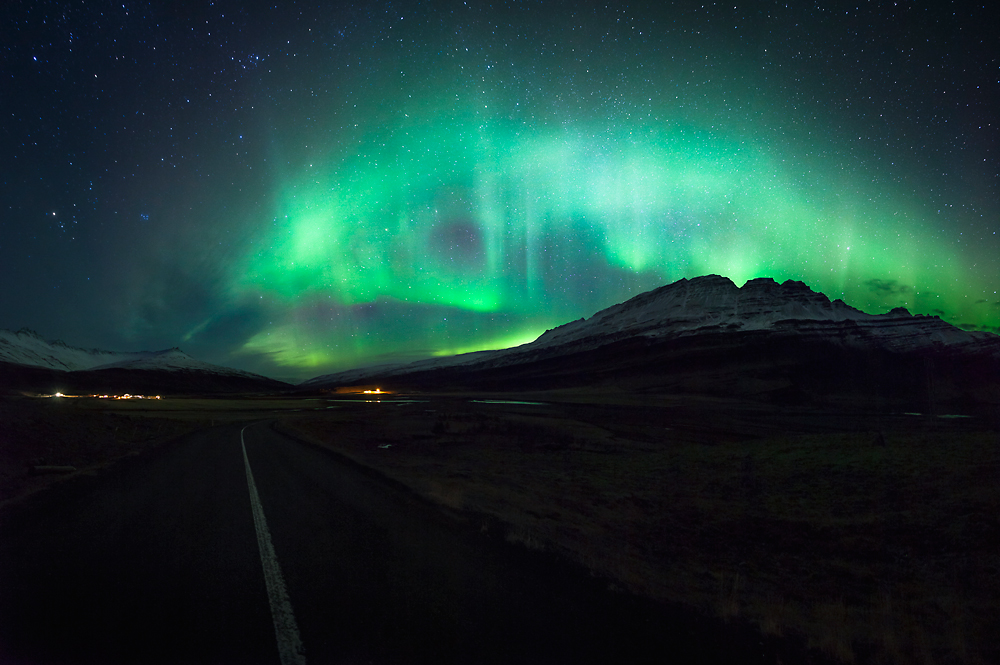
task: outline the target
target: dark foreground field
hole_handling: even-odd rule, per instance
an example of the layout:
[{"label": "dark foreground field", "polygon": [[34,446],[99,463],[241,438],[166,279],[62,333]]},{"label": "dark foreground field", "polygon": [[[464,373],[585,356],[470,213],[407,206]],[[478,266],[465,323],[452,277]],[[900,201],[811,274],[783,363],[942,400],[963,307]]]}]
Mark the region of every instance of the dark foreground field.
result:
[{"label": "dark foreground field", "polygon": [[1000,655],[1000,432],[987,413],[960,419],[954,414],[866,414],[787,409],[721,400],[538,394],[505,399],[546,402],[522,405],[475,402],[464,396],[411,404],[376,403],[283,422],[280,426],[378,469],[441,504],[480,517],[484,528],[524,547],[561,553],[634,593],[696,608],[707,615],[747,620],[768,634],[802,636],[810,647],[842,662],[996,662]]},{"label": "dark foreground field", "polygon": [[[140,459],[180,445],[168,439],[179,431],[264,419],[261,426],[342,455],[376,482],[384,475],[394,491],[410,492],[493,547],[514,549],[585,572],[614,597],[642,596],[711,619],[741,634],[748,625],[762,632],[771,658],[852,662],[988,663],[1000,661],[1000,518],[1000,435],[994,413],[868,414],[785,408],[743,402],[687,397],[641,397],[577,392],[509,396],[440,395],[254,400],[164,400],[159,403],[7,403],[2,429],[4,487],[27,491],[51,482],[51,477],[27,476],[31,463],[88,465],[95,479],[119,470],[100,470],[101,461],[148,449]],[[307,482],[262,459],[263,467],[274,466],[276,487]],[[26,510],[52,490],[7,506],[0,515]],[[316,548],[311,533],[298,533],[302,549]],[[261,451],[290,446],[258,442]],[[190,460],[198,460],[197,447],[188,446]]]}]

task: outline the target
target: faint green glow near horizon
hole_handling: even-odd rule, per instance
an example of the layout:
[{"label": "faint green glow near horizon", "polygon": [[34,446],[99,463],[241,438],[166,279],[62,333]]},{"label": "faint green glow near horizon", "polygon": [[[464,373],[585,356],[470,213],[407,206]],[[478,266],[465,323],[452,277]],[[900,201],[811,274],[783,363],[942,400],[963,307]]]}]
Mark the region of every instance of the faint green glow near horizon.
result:
[{"label": "faint green glow near horizon", "polygon": [[[621,296],[621,286],[607,283],[617,274],[639,274],[660,284],[714,272],[741,284],[754,277],[802,280],[814,289],[873,313],[901,305],[921,314],[943,309],[956,322],[997,326],[1000,313],[981,304],[963,306],[970,293],[983,292],[989,286],[964,265],[962,256],[938,242],[914,205],[890,193],[871,191],[861,180],[838,169],[798,177],[801,169],[745,139],[681,125],[636,125],[616,130],[579,124],[556,128],[485,124],[472,114],[430,112],[368,135],[353,156],[334,155],[281,184],[273,228],[264,251],[250,258],[239,292],[263,295],[286,304],[290,313],[319,301],[341,308],[382,301],[511,316],[511,330],[540,329],[595,312],[587,306]],[[304,327],[292,313],[275,334],[259,333],[244,346],[245,352],[267,354],[278,364],[290,367],[345,367],[404,343],[405,328],[391,336],[365,334],[363,322],[350,334],[311,323]],[[412,331],[430,343],[432,356],[490,348],[513,334],[469,329],[458,339],[437,339],[435,330]]]},{"label": "faint green glow near horizon", "polygon": [[436,349],[432,355],[436,357],[443,357],[483,351],[497,350],[517,347],[534,341],[546,330],[540,330],[505,336],[465,346]]}]

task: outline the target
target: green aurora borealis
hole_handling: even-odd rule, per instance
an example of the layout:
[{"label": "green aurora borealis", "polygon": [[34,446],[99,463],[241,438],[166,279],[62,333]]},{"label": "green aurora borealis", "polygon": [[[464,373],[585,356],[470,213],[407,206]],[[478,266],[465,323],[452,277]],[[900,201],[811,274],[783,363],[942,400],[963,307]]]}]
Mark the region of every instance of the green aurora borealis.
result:
[{"label": "green aurora borealis", "polygon": [[[529,341],[544,330],[663,283],[709,273],[724,274],[740,284],[751,278],[797,279],[867,311],[880,312],[899,305],[926,314],[947,306],[961,321],[994,326],[998,315],[991,302],[966,303],[964,295],[994,286],[964,264],[964,257],[937,242],[917,208],[901,197],[821,167],[807,183],[778,156],[737,135],[674,122],[639,122],[611,127],[587,123],[527,128],[500,120],[485,122],[470,108],[464,112],[413,103],[400,122],[364,135],[358,154],[334,154],[279,183],[275,229],[267,249],[254,254],[239,288],[285,304],[291,315],[286,323],[248,339],[245,350],[265,353],[293,367],[350,367],[387,349],[441,354],[502,347]],[[358,325],[358,305],[377,304],[393,314],[371,316],[371,326]],[[416,322],[414,329],[387,320],[391,315]],[[443,326],[450,311],[462,321]]]},{"label": "green aurora borealis", "polygon": [[8,89],[1,96],[5,121],[0,278],[20,287],[2,292],[0,327],[29,327],[73,345],[127,350],[179,346],[198,358],[294,381],[352,367],[521,344],[552,328],[677,279],[715,273],[742,283],[757,276],[796,280],[873,314],[899,306],[971,329],[1000,331],[1000,200],[997,53],[986,10],[905,3],[856,7],[856,3],[644,4],[423,2],[331,3],[185,2],[172,9],[128,0],[119,6],[81,5],[70,12],[24,2],[3,9]]}]

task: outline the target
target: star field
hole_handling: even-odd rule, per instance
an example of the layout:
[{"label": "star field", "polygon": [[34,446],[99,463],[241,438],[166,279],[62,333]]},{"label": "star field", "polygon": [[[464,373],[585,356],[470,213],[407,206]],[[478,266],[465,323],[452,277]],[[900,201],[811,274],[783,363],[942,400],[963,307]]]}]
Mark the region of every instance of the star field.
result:
[{"label": "star field", "polygon": [[4,160],[0,211],[0,328],[31,327],[71,344],[126,349],[181,347],[200,358],[284,378],[304,378],[331,370],[523,343],[552,327],[681,277],[718,272],[739,283],[760,276],[798,280],[872,313],[902,306],[972,329],[1000,331],[1000,217],[997,152],[1000,62],[985,6],[965,3],[668,3],[654,10],[643,5],[542,2],[265,3],[9,2],[0,11],[0,111]]}]

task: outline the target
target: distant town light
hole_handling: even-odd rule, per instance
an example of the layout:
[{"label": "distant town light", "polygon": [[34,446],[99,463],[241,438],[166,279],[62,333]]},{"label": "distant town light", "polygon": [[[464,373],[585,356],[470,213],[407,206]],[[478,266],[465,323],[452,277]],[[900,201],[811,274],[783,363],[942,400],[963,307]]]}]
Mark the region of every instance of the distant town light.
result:
[{"label": "distant town light", "polygon": [[49,398],[74,398],[87,397],[97,399],[135,400],[136,399],[154,399],[159,400],[163,398],[159,395],[145,395],[125,393],[120,395],[112,394],[69,395],[59,392],[49,395],[37,395],[38,397]]}]

